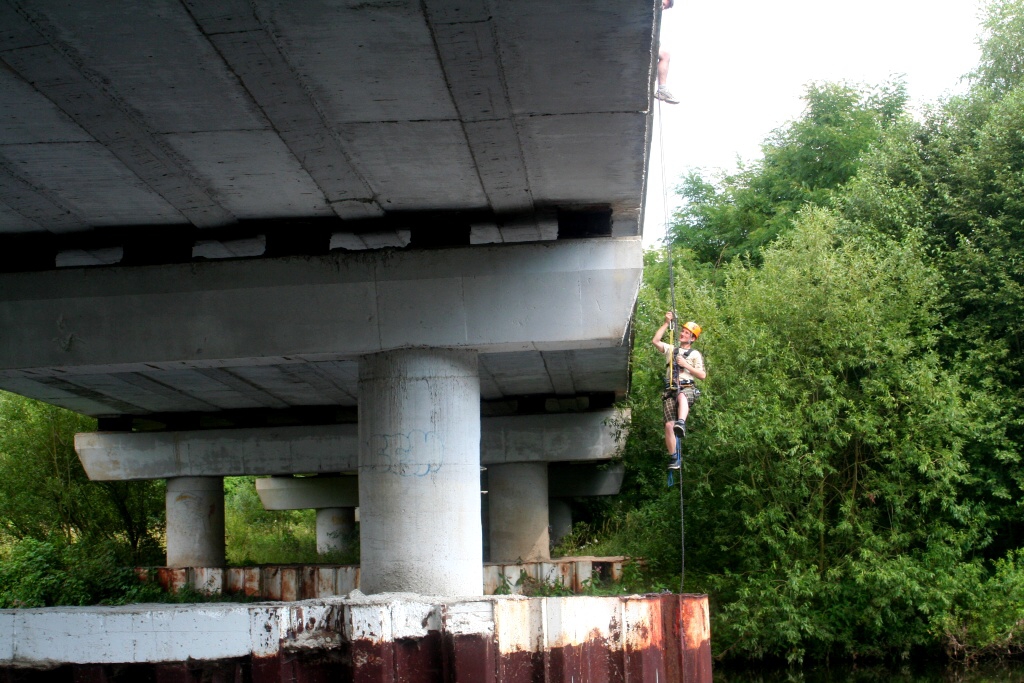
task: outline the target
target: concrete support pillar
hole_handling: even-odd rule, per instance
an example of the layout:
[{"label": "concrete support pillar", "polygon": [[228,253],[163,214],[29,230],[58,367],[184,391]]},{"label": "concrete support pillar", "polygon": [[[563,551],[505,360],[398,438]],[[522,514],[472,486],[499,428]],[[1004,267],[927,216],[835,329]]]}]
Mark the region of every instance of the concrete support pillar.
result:
[{"label": "concrete support pillar", "polygon": [[225,565],[225,533],[223,477],[178,477],[167,480],[166,497],[166,521],[167,567],[221,567]]},{"label": "concrete support pillar", "polygon": [[361,590],[366,593],[409,592],[440,596],[481,595],[483,586],[480,510],[480,396],[477,354],[473,351],[442,349],[404,349],[363,356],[359,365],[359,421],[358,430],[361,567]]},{"label": "concrete support pillar", "polygon": [[567,535],[572,531],[572,515],[571,508],[567,500],[560,498],[549,498],[549,513],[551,542],[556,545]]},{"label": "concrete support pillar", "polygon": [[348,548],[348,540],[355,527],[355,507],[340,507],[338,508],[324,508],[316,510],[316,529],[317,551],[321,555],[334,552],[345,552]]},{"label": "concrete support pillar", "polygon": [[488,480],[490,520],[490,556],[492,562],[545,561],[550,560],[548,525],[548,481],[547,463],[513,463],[488,466]]}]

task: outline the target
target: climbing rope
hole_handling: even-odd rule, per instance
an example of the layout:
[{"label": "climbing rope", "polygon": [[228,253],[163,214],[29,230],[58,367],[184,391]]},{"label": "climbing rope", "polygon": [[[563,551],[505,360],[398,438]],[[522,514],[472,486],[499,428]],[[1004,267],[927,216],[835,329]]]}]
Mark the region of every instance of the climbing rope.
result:
[{"label": "climbing rope", "polygon": [[[673,315],[669,328],[669,342],[675,350],[675,332],[677,319],[675,295],[674,274],[674,260],[671,241],[668,232],[669,218],[667,208],[667,185],[663,136],[663,119],[660,99],[655,98],[657,102],[658,131],[662,197],[664,242],[666,247],[666,256],[668,263],[668,267],[670,291],[670,309]],[[680,594],[685,582],[685,527],[682,466],[682,446],[681,439],[677,437],[675,457],[680,464],[679,475],[681,554]],[[674,354],[667,366],[668,385],[672,386]],[[667,484],[670,489],[675,484],[672,470],[670,468],[667,479]]]}]

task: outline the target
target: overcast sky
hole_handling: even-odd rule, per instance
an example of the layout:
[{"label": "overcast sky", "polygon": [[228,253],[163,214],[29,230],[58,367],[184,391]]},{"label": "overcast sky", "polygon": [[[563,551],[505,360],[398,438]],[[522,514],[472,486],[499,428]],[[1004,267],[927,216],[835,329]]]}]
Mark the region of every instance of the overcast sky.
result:
[{"label": "overcast sky", "polygon": [[[805,83],[828,80],[880,84],[902,73],[913,105],[919,106],[961,89],[960,78],[978,64],[979,0],[773,0],[676,0],[674,7],[663,14],[662,40],[673,49],[668,87],[682,101],[676,105],[661,104],[662,122],[655,108],[643,241],[646,247],[659,245],[664,233],[663,186],[667,188],[668,213],[679,203],[673,190],[688,168],[735,169],[737,155],[748,161],[760,156],[759,143],[774,129],[798,117],[803,109],[801,98]],[[664,142],[665,185],[662,180],[659,128]]]}]

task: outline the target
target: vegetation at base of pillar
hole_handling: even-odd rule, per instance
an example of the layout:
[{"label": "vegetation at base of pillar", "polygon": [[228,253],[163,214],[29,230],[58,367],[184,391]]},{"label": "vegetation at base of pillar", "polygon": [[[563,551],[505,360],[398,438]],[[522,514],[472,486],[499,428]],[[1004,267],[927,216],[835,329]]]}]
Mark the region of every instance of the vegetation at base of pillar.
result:
[{"label": "vegetation at base of pillar", "polygon": [[[997,0],[988,5],[981,61],[966,90],[912,117],[902,86],[811,85],[805,116],[771,135],[764,145],[764,160],[710,179],[695,173],[683,181],[684,206],[671,230],[678,314],[705,327],[699,343],[709,374],[688,426],[682,474],[686,519],[686,591],[706,591],[712,599],[713,648],[724,659],[900,658],[942,652],[961,659],[1021,655],[1024,644],[1024,251],[1024,0]],[[659,396],[663,368],[649,341],[669,304],[666,250],[650,251],[637,311],[629,435],[623,457],[628,472],[623,496],[605,505],[572,538],[587,540],[562,550],[643,556],[647,587],[677,587],[681,568],[679,488],[667,489]]]},{"label": "vegetation at base of pillar", "polygon": [[346,550],[317,554],[316,509],[269,511],[264,509],[255,487],[255,476],[225,477],[225,522],[227,561],[231,566],[248,566],[260,564],[359,564],[359,544],[358,533],[352,533],[345,541]]},{"label": "vegetation at base of pillar", "polygon": [[[164,594],[155,581],[141,582],[134,572],[135,566],[162,566],[165,562],[163,543],[165,488],[164,481],[105,482],[89,481],[74,450],[74,434],[96,430],[96,421],[53,406],[0,391],[0,608],[126,603],[142,601],[180,601],[217,599],[186,591],[177,595]],[[229,477],[225,479],[226,528],[228,559],[231,565],[318,562],[349,564],[358,562],[358,539],[350,539],[347,553],[316,554],[315,510],[271,512],[262,508],[251,477]]]},{"label": "vegetation at base of pillar", "polygon": [[316,562],[315,510],[269,511],[264,509],[255,488],[255,476],[225,477],[225,528],[227,559],[228,565],[235,566],[296,562]]},{"label": "vegetation at base of pillar", "polygon": [[129,568],[139,564],[162,564],[163,551],[161,545],[164,505],[163,482],[89,482],[72,446],[75,432],[95,430],[95,421],[62,409],[0,391],[0,607],[78,604],[124,599],[139,594]]}]

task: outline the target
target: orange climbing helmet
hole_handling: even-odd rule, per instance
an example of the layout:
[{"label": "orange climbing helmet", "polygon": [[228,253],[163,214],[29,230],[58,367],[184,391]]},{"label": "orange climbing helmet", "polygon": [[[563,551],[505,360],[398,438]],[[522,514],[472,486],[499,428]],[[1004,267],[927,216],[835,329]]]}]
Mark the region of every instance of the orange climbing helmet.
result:
[{"label": "orange climbing helmet", "polygon": [[703,329],[696,323],[692,321],[687,321],[683,326],[683,328],[689,330],[693,335],[695,340],[699,337]]}]

